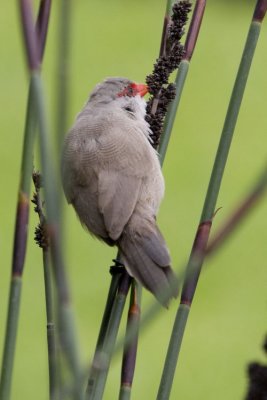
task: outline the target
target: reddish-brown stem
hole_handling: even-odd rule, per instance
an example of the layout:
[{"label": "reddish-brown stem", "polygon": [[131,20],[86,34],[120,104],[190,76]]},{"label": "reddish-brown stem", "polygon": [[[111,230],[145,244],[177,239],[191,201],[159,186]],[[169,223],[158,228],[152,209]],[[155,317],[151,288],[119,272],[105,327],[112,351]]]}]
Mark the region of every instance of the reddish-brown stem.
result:
[{"label": "reddish-brown stem", "polygon": [[166,53],[166,48],[168,35],[168,31],[170,24],[171,19],[169,15],[165,15],[163,25],[162,35],[160,48],[159,57],[164,56]]},{"label": "reddish-brown stem", "polygon": [[138,303],[137,292],[135,283],[133,281],[132,286],[132,292],[127,321],[126,336],[127,338],[127,335],[134,326],[136,334],[135,335],[129,344],[126,345],[124,350],[122,366],[121,377],[121,387],[131,387],[132,385],[134,375],[136,360],[137,351],[138,343],[138,329],[135,328],[138,327],[140,319],[140,307]]},{"label": "reddish-brown stem", "polygon": [[38,15],[35,29],[36,31],[36,35],[38,43],[38,47],[39,59],[40,63],[42,60],[45,48],[48,25],[50,15],[51,5],[51,0],[41,0],[40,3]]},{"label": "reddish-brown stem", "polygon": [[262,22],[265,16],[267,9],[267,0],[258,0],[257,4],[256,5],[253,17],[254,22],[255,21]]},{"label": "reddish-brown stem", "polygon": [[23,272],[23,268],[24,264],[26,250],[27,234],[28,219],[29,211],[29,199],[26,193],[20,192],[19,197],[17,208],[16,219],[15,232],[13,253],[12,270],[12,276],[21,276]]},{"label": "reddish-brown stem", "polygon": [[36,71],[39,67],[39,55],[34,27],[33,17],[32,10],[32,5],[30,0],[20,0],[19,2],[20,6],[23,34],[26,50],[29,69],[31,71]]},{"label": "reddish-brown stem", "polygon": [[205,255],[208,240],[212,224],[212,221],[204,221],[199,225],[194,242],[190,259],[192,260],[191,264],[186,276],[181,297],[181,304],[191,305],[194,295]]},{"label": "reddish-brown stem", "polygon": [[194,10],[190,25],[187,36],[185,44],[185,54],[184,59],[190,61],[196,44],[200,28],[206,5],[206,0],[197,0]]},{"label": "reddish-brown stem", "polygon": [[262,194],[266,187],[262,185],[254,190],[243,202],[234,212],[225,223],[213,237],[208,245],[206,252],[207,255],[210,255],[229,238],[230,234],[235,230],[240,223],[249,213],[255,206],[262,197]]}]

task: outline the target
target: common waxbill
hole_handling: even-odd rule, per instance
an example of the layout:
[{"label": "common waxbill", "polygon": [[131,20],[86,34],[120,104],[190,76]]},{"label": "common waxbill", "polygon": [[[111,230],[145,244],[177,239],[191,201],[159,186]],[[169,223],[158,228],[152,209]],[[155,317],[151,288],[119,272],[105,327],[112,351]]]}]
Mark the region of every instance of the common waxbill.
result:
[{"label": "common waxbill", "polygon": [[170,256],[164,240],[156,224],[156,217],[160,203],[164,193],[164,182],[157,154],[151,145],[149,138],[150,128],[145,119],[146,103],[142,97],[147,93],[147,85],[137,84],[128,79],[119,77],[111,77],[96,86],[65,139],[62,158],[62,178],[64,191],[68,202],[72,204],[82,224],[94,235],[108,244],[118,246],[127,271],[157,297],[161,303],[164,292],[170,298],[177,295],[176,278],[170,266]]}]

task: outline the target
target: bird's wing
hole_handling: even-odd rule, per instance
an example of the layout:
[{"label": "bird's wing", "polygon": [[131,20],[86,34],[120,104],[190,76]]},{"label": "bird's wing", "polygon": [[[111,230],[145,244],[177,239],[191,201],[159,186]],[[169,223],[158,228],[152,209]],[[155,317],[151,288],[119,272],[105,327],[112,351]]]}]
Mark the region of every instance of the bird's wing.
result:
[{"label": "bird's wing", "polygon": [[113,240],[117,240],[131,216],[134,210],[140,194],[140,189],[151,169],[151,151],[153,151],[147,139],[142,132],[136,131],[128,125],[120,124],[120,127],[110,127],[107,135],[103,136],[100,141],[100,151],[104,155],[105,162],[102,168],[99,169],[98,178],[99,209],[103,216],[106,228],[110,236]]},{"label": "bird's wing", "polygon": [[117,240],[131,216],[135,208],[139,195],[141,185],[141,181],[140,177],[127,175],[122,171],[114,170],[105,171],[103,169],[99,174],[98,178],[99,184],[98,188],[99,210],[103,216],[105,225],[108,233],[111,239]]}]

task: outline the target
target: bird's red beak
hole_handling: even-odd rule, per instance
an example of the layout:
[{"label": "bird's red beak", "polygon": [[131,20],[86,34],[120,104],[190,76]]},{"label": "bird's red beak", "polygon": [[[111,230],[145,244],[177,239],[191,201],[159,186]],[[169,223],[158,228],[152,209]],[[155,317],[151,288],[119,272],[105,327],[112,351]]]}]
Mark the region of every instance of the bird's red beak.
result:
[{"label": "bird's red beak", "polygon": [[141,84],[133,83],[131,86],[134,92],[134,94],[138,94],[142,97],[146,95],[148,93],[148,89],[147,85],[143,84]]}]

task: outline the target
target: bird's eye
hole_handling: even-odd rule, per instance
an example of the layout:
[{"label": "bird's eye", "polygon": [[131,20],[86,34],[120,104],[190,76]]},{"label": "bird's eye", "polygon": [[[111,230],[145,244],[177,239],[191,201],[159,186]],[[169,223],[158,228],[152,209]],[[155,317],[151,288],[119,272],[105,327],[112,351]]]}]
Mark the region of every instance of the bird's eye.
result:
[{"label": "bird's eye", "polygon": [[129,117],[133,119],[135,118],[135,114],[133,108],[130,107],[130,106],[126,106],[122,108],[126,111],[126,112]]},{"label": "bird's eye", "polygon": [[133,109],[129,106],[127,106],[123,108],[128,112],[133,113]]}]

